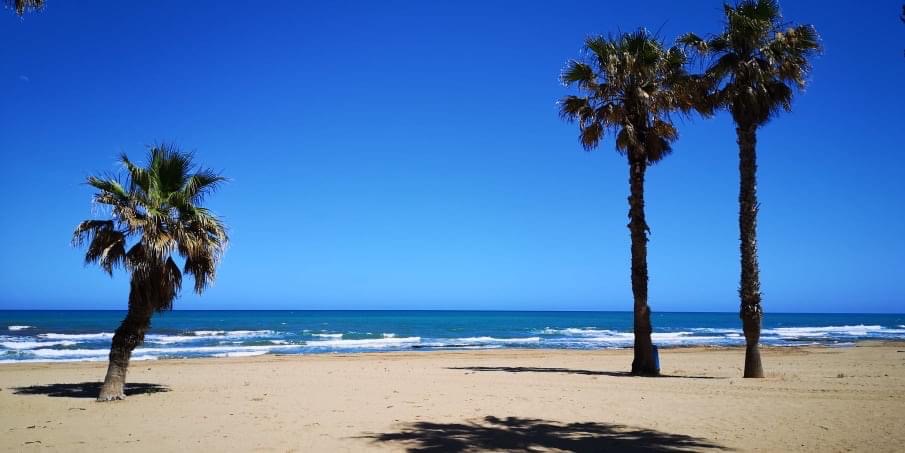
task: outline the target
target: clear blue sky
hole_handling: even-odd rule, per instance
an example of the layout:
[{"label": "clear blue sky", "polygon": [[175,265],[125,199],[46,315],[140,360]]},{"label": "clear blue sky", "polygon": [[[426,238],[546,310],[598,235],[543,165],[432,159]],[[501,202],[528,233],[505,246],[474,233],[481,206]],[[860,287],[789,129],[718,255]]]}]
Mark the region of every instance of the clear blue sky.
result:
[{"label": "clear blue sky", "polygon": [[[0,216],[0,308],[124,308],[128,290],[126,275],[111,279],[96,268],[82,266],[82,252],[68,245],[73,226],[93,214],[85,175],[112,170],[121,150],[138,160],[152,142],[172,139],[233,179],[210,203],[231,225],[232,242],[215,286],[199,299],[187,286],[176,308],[349,308],[570,309],[630,310],[627,164],[608,141],[592,154],[579,149],[576,127],[558,120],[555,101],[567,92],[556,80],[565,61],[577,55],[585,35],[648,27],[670,41],[682,31],[713,32],[720,27],[720,2],[519,2],[453,1],[323,2],[117,2],[48,0],[46,10],[20,19],[7,9],[0,14],[0,153],[0,191],[5,205]],[[816,25],[827,51],[815,61],[810,89],[796,100],[794,108],[759,133],[760,245],[766,311],[903,312],[905,303],[905,160],[901,141],[905,122],[905,25],[899,21],[900,1],[875,1],[854,6],[837,2],[783,1],[786,19]],[[724,114],[712,120],[682,120],[674,154],[649,172],[646,200],[650,225],[650,300],[653,310],[732,311],[737,310],[737,153],[732,122]]]}]

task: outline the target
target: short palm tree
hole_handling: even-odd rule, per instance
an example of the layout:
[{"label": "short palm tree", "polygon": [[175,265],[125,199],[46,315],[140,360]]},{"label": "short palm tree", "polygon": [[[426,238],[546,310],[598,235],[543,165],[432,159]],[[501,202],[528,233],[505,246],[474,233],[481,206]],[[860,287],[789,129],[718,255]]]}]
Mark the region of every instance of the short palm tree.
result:
[{"label": "short palm tree", "polygon": [[658,39],[642,29],[633,33],[626,33],[613,37],[590,37],[585,42],[586,59],[570,61],[560,78],[566,86],[576,86],[581,95],[568,95],[559,102],[561,117],[578,123],[580,144],[587,150],[595,149],[608,132],[614,133],[616,150],[628,158],[630,193],[628,217],[631,241],[631,280],[634,302],[634,357],[631,373],[641,375],[658,375],[653,356],[648,289],[647,246],[649,229],[645,219],[644,184],[647,167],[658,162],[672,152],[671,144],[679,136],[669,117],[670,113],[678,109],[686,111],[691,107],[682,94],[688,78],[684,70],[685,54],[678,48],[666,49]]},{"label": "short palm tree", "polygon": [[41,9],[44,5],[45,1],[43,0],[6,0],[7,6],[15,10],[16,14],[20,16],[23,16],[25,12],[30,10],[32,11]]},{"label": "short palm tree", "polygon": [[[150,148],[147,167],[137,166],[124,155],[120,159],[125,171],[125,183],[118,177],[87,177],[87,183],[97,190],[93,198],[94,202],[109,209],[111,218],[106,220],[87,220],[80,223],[74,231],[73,242],[77,247],[87,243],[86,263],[98,263],[110,276],[117,266],[126,269],[131,275],[127,315],[113,336],[108,369],[98,400],[103,401],[123,399],[125,378],[132,351],[142,343],[153,313],[170,309],[181,288],[183,272],[194,277],[194,290],[200,294],[214,279],[217,266],[228,242],[226,228],[219,218],[199,204],[224,181],[223,177],[209,170],[195,167],[191,156],[168,144]],[[181,270],[173,258],[174,253],[185,259]]]},{"label": "short palm tree", "polygon": [[725,22],[723,32],[706,40],[694,34],[687,34],[679,38],[679,43],[695,50],[709,62],[704,76],[713,83],[711,92],[702,102],[718,108],[727,108],[735,123],[740,162],[739,220],[740,234],[741,274],[739,291],[741,303],[740,311],[746,342],[745,377],[764,377],[758,346],[762,319],[761,295],[757,249],[756,225],[759,206],[756,190],[756,137],[758,129],[783,110],[790,111],[794,91],[805,87],[806,79],[811,67],[809,59],[820,50],[819,39],[813,25],[789,25],[783,22],[778,3],[774,0],[743,0],[734,6],[724,5]]}]

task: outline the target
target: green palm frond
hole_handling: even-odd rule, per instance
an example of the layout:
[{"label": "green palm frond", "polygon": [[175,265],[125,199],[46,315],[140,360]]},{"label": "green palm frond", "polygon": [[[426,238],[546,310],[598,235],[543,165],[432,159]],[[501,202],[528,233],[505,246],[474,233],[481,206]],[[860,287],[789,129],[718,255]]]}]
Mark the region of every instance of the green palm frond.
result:
[{"label": "green palm frond", "polygon": [[[560,76],[561,83],[578,89],[578,94],[565,96],[558,102],[560,115],[564,120],[577,122],[579,127],[579,142],[585,150],[595,149],[607,133],[614,133],[616,150],[651,164],[661,159],[668,154],[669,147],[663,143],[676,140],[675,129],[666,130],[653,124],[669,123],[669,115],[674,112],[689,112],[694,105],[695,93],[706,90],[704,82],[694,79],[684,70],[687,58],[681,47],[666,48],[646,30],[640,29],[634,32],[606,37],[600,36],[588,38],[585,42],[586,60],[570,60]],[[651,137],[665,131],[670,133],[664,136]]]},{"label": "green palm frond", "polygon": [[728,109],[738,124],[761,125],[781,111],[791,109],[793,89],[804,89],[811,69],[811,59],[821,51],[820,39],[813,25],[788,26],[783,20],[778,2],[774,0],[744,0],[735,5],[726,4],[724,8],[725,24],[721,33],[706,40],[697,35],[689,33],[679,38],[678,44],[692,50],[705,61],[709,62],[705,70],[705,78],[710,80],[712,84],[707,94],[699,94],[700,99],[710,98],[702,104]]},{"label": "green palm frond", "polygon": [[202,170],[189,176],[181,190],[185,197],[193,203],[198,203],[202,202],[206,196],[216,191],[222,183],[226,182],[227,178],[210,170]]},{"label": "green palm frond", "polygon": [[687,48],[692,48],[700,54],[706,53],[708,49],[708,42],[704,39],[697,35],[693,33],[687,33],[682,35],[677,39],[677,43]]},{"label": "green palm frond", "polygon": [[195,290],[200,293],[214,281],[216,268],[223,256],[228,240],[227,229],[220,218],[200,204],[227,179],[211,170],[195,166],[191,154],[181,152],[176,146],[164,144],[151,147],[145,165],[135,164],[125,154],[120,157],[123,168],[123,182],[117,177],[88,177],[86,183],[95,189],[94,201],[111,207],[111,220],[91,220],[80,223],[73,233],[73,245],[80,246],[87,244],[86,263],[97,263],[109,274],[117,267],[123,267],[131,273],[135,285],[148,293],[155,310],[169,310],[182,285],[182,272],[173,259],[175,253],[185,259],[184,270],[195,277]]},{"label": "green palm frond", "polygon": [[16,13],[20,17],[24,15],[26,11],[36,11],[42,9],[44,5],[45,1],[43,0],[5,0],[5,5],[9,8],[13,9]]}]

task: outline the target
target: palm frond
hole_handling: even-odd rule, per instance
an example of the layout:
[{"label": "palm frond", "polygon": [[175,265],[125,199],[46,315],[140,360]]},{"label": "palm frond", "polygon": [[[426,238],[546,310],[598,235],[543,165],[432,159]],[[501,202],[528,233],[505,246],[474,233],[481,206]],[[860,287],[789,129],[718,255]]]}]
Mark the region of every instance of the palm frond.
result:
[{"label": "palm frond", "polygon": [[16,13],[20,17],[24,15],[27,11],[36,11],[42,9],[44,5],[45,1],[43,0],[5,0],[5,5],[9,8],[13,9]]},{"label": "palm frond", "polygon": [[[561,81],[567,86],[575,86],[579,94],[566,96],[559,101],[559,113],[564,120],[577,122],[579,127],[579,142],[585,150],[595,149],[609,132],[614,133],[616,151],[653,163],[666,155],[669,148],[662,143],[675,140],[674,129],[650,126],[666,122],[671,112],[690,112],[694,106],[693,100],[694,90],[705,90],[703,82],[692,79],[685,70],[687,56],[681,47],[666,48],[661,41],[642,28],[632,32],[609,37],[595,36],[585,40],[585,53],[587,60],[571,60],[561,75]],[[661,132],[668,132],[657,139],[648,136]],[[687,36],[688,43],[696,42],[701,38]]]},{"label": "palm frond", "polygon": [[680,45],[686,48],[690,48],[695,50],[698,54],[703,54],[707,53],[708,49],[708,44],[706,40],[699,36],[693,33],[689,32],[682,35],[678,38],[676,42]]},{"label": "palm frond", "polygon": [[94,201],[111,206],[112,216],[111,220],[91,220],[80,223],[73,232],[73,244],[79,246],[87,243],[86,262],[99,264],[109,274],[116,267],[122,266],[131,273],[134,287],[149,294],[143,300],[157,310],[169,310],[182,285],[182,272],[172,257],[177,253],[185,259],[184,269],[195,277],[195,290],[200,293],[214,281],[215,272],[229,241],[226,227],[220,218],[199,204],[227,179],[211,170],[196,168],[191,154],[181,152],[174,145],[164,144],[150,147],[145,166],[136,164],[125,155],[121,156],[125,184],[117,177],[89,176],[87,183],[96,190]]},{"label": "palm frond", "polygon": [[580,129],[580,142],[585,150],[590,150],[597,147],[604,134],[604,128],[600,122],[593,122]]},{"label": "palm frond", "polygon": [[208,169],[202,169],[188,177],[180,192],[182,192],[187,200],[194,204],[203,202],[205,197],[217,190],[220,185],[228,180],[225,177]]},{"label": "palm frond", "polygon": [[564,85],[568,86],[576,83],[580,88],[585,88],[593,86],[596,78],[592,67],[585,63],[575,60],[571,60],[561,74],[561,80]]},{"label": "palm frond", "polygon": [[814,27],[810,25],[785,25],[777,0],[744,0],[734,5],[724,4],[724,28],[721,33],[711,38],[704,45],[699,35],[687,34],[680,38],[679,43],[704,52],[711,59],[703,78],[711,83],[706,93],[698,93],[699,99],[706,100],[699,105],[728,109],[737,123],[759,125],[769,121],[778,111],[791,109],[792,87],[801,90],[805,87],[811,68],[811,59],[821,50],[820,39]]}]

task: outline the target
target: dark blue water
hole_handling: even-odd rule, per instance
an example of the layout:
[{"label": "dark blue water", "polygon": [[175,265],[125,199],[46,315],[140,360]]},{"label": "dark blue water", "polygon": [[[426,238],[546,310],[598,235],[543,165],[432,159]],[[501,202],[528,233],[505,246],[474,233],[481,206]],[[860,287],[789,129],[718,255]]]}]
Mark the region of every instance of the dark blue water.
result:
[{"label": "dark blue water", "polygon": [[[534,348],[592,349],[630,347],[632,343],[632,313],[625,312],[367,311],[174,311],[156,315],[144,345],[134,352],[135,359],[345,352],[455,349]],[[0,362],[86,360],[105,360],[113,332],[125,314],[121,311],[0,311]],[[905,315],[861,314],[769,314],[764,318],[762,342],[769,345],[845,345],[861,340],[905,340]],[[733,313],[654,313],[654,343],[662,347],[676,347],[698,345],[730,346],[743,344],[738,314]]]}]

